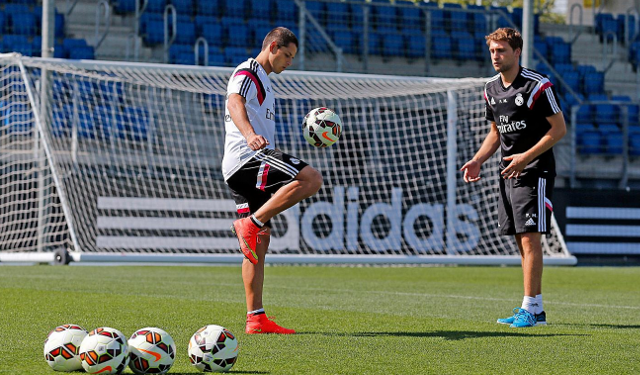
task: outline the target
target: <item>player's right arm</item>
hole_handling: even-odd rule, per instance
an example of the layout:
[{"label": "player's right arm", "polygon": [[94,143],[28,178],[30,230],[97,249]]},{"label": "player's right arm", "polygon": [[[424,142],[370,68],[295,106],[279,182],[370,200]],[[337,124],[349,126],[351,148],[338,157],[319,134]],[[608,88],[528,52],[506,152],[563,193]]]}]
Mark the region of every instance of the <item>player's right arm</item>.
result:
[{"label": "player's right arm", "polygon": [[255,151],[265,147],[270,143],[261,135],[256,134],[254,129],[249,120],[245,105],[247,100],[239,94],[234,93],[229,95],[228,100],[227,108],[233,122],[247,141],[247,143],[250,149]]},{"label": "player's right arm", "polygon": [[498,129],[496,123],[492,121],[491,124],[491,128],[480,148],[472,159],[465,163],[460,170],[465,172],[463,178],[466,183],[475,182],[481,179],[480,174],[481,165],[494,154],[500,145],[500,138]]}]

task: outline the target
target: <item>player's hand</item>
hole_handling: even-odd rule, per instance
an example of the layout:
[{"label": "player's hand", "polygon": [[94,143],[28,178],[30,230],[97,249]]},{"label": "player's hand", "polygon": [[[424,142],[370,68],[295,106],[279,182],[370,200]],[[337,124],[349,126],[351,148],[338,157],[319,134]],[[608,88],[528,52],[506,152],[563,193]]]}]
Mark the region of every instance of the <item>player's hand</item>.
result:
[{"label": "player's hand", "polygon": [[460,171],[464,171],[463,179],[467,183],[471,182],[475,182],[481,179],[479,175],[481,167],[481,163],[475,160],[470,160],[461,167]]},{"label": "player's hand", "polygon": [[254,151],[259,150],[269,145],[269,143],[266,138],[265,138],[261,135],[255,134],[251,134],[247,139],[247,143],[250,149]]},{"label": "player's hand", "polygon": [[516,154],[509,156],[504,157],[504,160],[510,161],[510,164],[501,172],[501,176],[507,179],[516,178],[520,177],[521,174],[524,169],[529,163],[529,161],[525,154],[521,153],[520,154]]}]

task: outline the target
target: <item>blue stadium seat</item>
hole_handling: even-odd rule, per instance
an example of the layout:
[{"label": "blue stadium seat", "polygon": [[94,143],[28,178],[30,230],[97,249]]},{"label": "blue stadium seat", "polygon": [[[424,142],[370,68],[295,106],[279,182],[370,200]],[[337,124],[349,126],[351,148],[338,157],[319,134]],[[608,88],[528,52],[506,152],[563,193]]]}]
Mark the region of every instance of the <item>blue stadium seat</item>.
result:
[{"label": "blue stadium seat", "polygon": [[198,36],[203,36],[203,26],[207,24],[212,25],[219,25],[220,23],[217,18],[217,17],[205,15],[196,15],[194,21],[196,25],[196,31]]},{"label": "blue stadium seat", "polygon": [[189,15],[189,16],[193,15],[195,8],[194,4],[194,0],[171,0],[171,4],[176,8],[176,12],[181,15]]},{"label": "blue stadium seat", "polygon": [[600,72],[593,72],[591,73],[587,73],[584,77],[582,84],[583,93],[586,95],[604,93],[604,73]]},{"label": "blue stadium seat", "polygon": [[123,127],[122,121],[123,121],[121,110],[116,110],[114,114],[111,106],[107,105],[96,105],[93,110],[93,120],[95,124],[95,128],[102,139],[108,139],[117,132],[117,129]]},{"label": "blue stadium seat", "polygon": [[451,39],[453,43],[453,57],[461,61],[476,60],[476,43],[468,32],[460,31],[456,31],[451,33]]},{"label": "blue stadium seat", "polygon": [[397,8],[388,6],[377,6],[372,8],[374,17],[374,25],[378,28],[384,27],[385,28],[398,28]]},{"label": "blue stadium seat", "polygon": [[295,22],[297,21],[298,9],[293,0],[280,0],[276,2],[276,7],[275,20],[279,25],[282,21]]},{"label": "blue stadium seat", "polygon": [[340,31],[335,31],[331,32],[330,36],[335,44],[343,50],[343,53],[350,54],[355,54],[359,53],[359,47],[358,38],[356,33],[348,30],[344,30]]},{"label": "blue stadium seat", "polygon": [[351,8],[348,3],[333,2],[325,3],[326,7],[327,17],[326,22],[327,26],[333,24],[341,24],[349,26],[351,23],[352,18],[351,15]]},{"label": "blue stadium seat", "polygon": [[62,105],[53,105],[51,109],[52,111],[52,116],[53,120],[51,125],[51,130],[54,137],[69,137],[71,134],[71,119],[73,115],[73,105],[67,104]]},{"label": "blue stadium seat", "polygon": [[88,46],[77,46],[68,50],[69,58],[72,59],[88,59],[90,60],[95,59],[95,54],[94,47]]},{"label": "blue stadium seat", "polygon": [[444,15],[446,22],[447,30],[451,32],[456,31],[468,31],[470,23],[468,19],[468,14],[459,10],[463,10],[460,4],[448,3],[444,3]]},{"label": "blue stadium seat", "polygon": [[31,13],[19,13],[12,15],[12,28],[13,34],[28,35],[36,35],[36,23],[35,16]]},{"label": "blue stadium seat", "polygon": [[272,16],[273,5],[272,1],[266,0],[250,0],[249,3],[250,3],[252,19],[256,19],[271,20],[273,15]]},{"label": "blue stadium seat", "polygon": [[195,23],[191,22],[183,22],[177,21],[177,32],[176,37],[174,43],[185,44],[193,44],[196,39],[196,27]]},{"label": "blue stadium seat", "polygon": [[445,23],[446,25],[445,18],[443,10],[433,6],[428,6],[432,3],[424,3],[422,4],[425,8],[430,14],[431,29],[434,33],[438,31],[445,31]]},{"label": "blue stadium seat", "polygon": [[326,15],[325,3],[317,1],[305,1],[305,6],[307,10],[317,21],[323,25],[327,24],[326,23],[325,15]]},{"label": "blue stadium seat", "polygon": [[402,26],[420,29],[424,31],[425,24],[423,12],[419,8],[411,3],[409,3],[413,5],[410,6],[399,8],[399,14]]},{"label": "blue stadium seat", "polygon": [[598,131],[600,132],[602,140],[604,147],[604,153],[610,155],[618,155],[622,154],[624,141],[622,132],[618,126],[614,124],[598,124]]},{"label": "blue stadium seat", "polygon": [[249,15],[247,11],[247,7],[244,0],[223,0],[225,10],[224,17],[229,17],[245,19]]},{"label": "blue stadium seat", "polygon": [[222,0],[197,0],[197,16],[213,16],[217,17],[221,14],[222,4]]},{"label": "blue stadium seat", "polygon": [[148,0],[148,4],[146,9],[144,10],[147,12],[160,13],[160,14],[164,13],[166,5],[167,5],[167,0]]},{"label": "blue stadium seat", "polygon": [[271,31],[272,27],[268,25],[260,24],[254,24],[256,25],[252,25],[253,31],[253,37],[254,43],[253,45],[261,47],[263,42],[266,35]]},{"label": "blue stadium seat", "polygon": [[[584,97],[578,93],[578,98],[574,97],[573,95],[569,94],[564,95],[561,104],[563,112],[564,112],[566,121],[570,121],[570,115],[575,105],[579,105],[579,100],[584,101]],[[582,118],[581,121],[591,121],[590,119],[586,119]]]},{"label": "blue stadium seat", "polygon": [[0,10],[0,34],[3,34],[8,31],[5,29],[8,28],[8,23],[4,12]]},{"label": "blue stadium seat", "polygon": [[[536,41],[538,42],[534,42],[534,49],[539,52],[542,56],[543,58],[548,60],[548,46],[545,42],[541,41]],[[536,54],[534,52],[534,59],[539,60]]]},{"label": "blue stadium seat", "polygon": [[147,24],[147,31],[145,35],[144,33],[143,40],[147,45],[153,45],[160,44],[164,43],[164,21],[160,20],[150,20]]},{"label": "blue stadium seat", "polygon": [[640,156],[640,128],[638,128],[638,132],[631,133],[629,136],[629,155],[634,156]]},{"label": "blue stadium seat", "polygon": [[[581,83],[579,73],[574,71],[568,72],[564,72],[560,73],[563,79],[570,88],[576,93],[581,92],[580,87],[581,89]],[[561,86],[561,92],[565,94],[569,92],[567,89]]]},{"label": "blue stadium seat", "polygon": [[554,65],[558,63],[571,63],[571,45],[567,43],[563,42],[554,42],[550,47],[549,53],[550,61]]},{"label": "blue stadium seat", "polygon": [[404,40],[403,36],[398,33],[398,31],[393,28],[379,28],[378,31],[382,36],[382,55],[388,57],[405,56]]},{"label": "blue stadium seat", "polygon": [[114,7],[114,11],[118,14],[122,14],[131,13],[135,12],[136,4],[135,6],[136,0],[118,0],[113,3]]},{"label": "blue stadium seat", "polygon": [[[363,28],[364,17],[363,12],[363,6],[358,4],[351,4],[351,27],[354,29],[359,30],[357,29],[362,30]],[[371,28],[371,24],[369,21],[369,25]]]},{"label": "blue stadium seat", "polygon": [[591,65],[578,65],[577,68],[577,70],[579,74],[581,79],[583,79],[585,75],[589,73],[593,73],[597,71],[595,67]]},{"label": "blue stadium seat", "polygon": [[213,53],[210,51],[208,58],[208,65],[211,66],[225,66],[225,56],[219,52]]},{"label": "blue stadium seat", "polygon": [[221,25],[216,23],[217,24],[205,24],[200,27],[202,27],[200,35],[206,39],[210,48],[215,46],[219,47],[223,47],[223,30]]},{"label": "blue stadium seat", "polygon": [[378,32],[369,31],[368,34],[368,53],[371,55],[381,55],[382,53],[381,36]]},{"label": "blue stadium seat", "polygon": [[65,38],[62,43],[64,47],[67,51],[75,47],[84,47],[88,45],[85,39],[73,38]]},{"label": "blue stadium seat", "polygon": [[194,53],[194,46],[191,44],[174,44],[169,47],[169,62],[173,64],[180,63],[178,62],[177,62],[179,55],[184,54],[191,52],[192,56]]},{"label": "blue stadium seat", "polygon": [[143,141],[147,139],[148,135],[149,114],[146,108],[140,107],[124,107],[124,117],[126,121],[124,127],[120,127],[118,135],[122,138],[125,138],[132,141]]},{"label": "blue stadium seat", "polygon": [[15,45],[21,45],[28,44],[28,39],[26,35],[21,35],[5,34],[2,39],[2,52],[11,52],[15,51]]},{"label": "blue stadium seat", "polygon": [[243,23],[239,23],[231,22],[224,25],[223,31],[226,36],[226,45],[233,47],[241,47],[246,48],[255,45],[251,39],[251,35],[249,31],[249,27]]},{"label": "blue stadium seat", "polygon": [[415,34],[409,35],[404,34],[407,39],[407,57],[412,58],[421,58],[425,57],[426,51],[426,41],[424,36]]},{"label": "blue stadium seat", "polygon": [[[596,104],[592,106],[594,113],[594,122],[598,123],[614,122],[618,115],[616,106],[609,104]],[[587,97],[589,101],[609,101],[609,99],[606,95],[602,94],[591,94]]]},{"label": "blue stadium seat", "polygon": [[28,105],[17,103],[13,103],[9,104],[5,103],[4,108],[4,125],[11,134],[29,136],[32,134],[34,127],[32,111]]},{"label": "blue stadium seat", "polygon": [[243,62],[247,60],[249,56],[247,52],[246,48],[234,47],[229,47],[224,50],[225,64],[229,66],[236,66]]},{"label": "blue stadium seat", "polygon": [[447,34],[442,32],[440,33],[433,33],[431,37],[431,49],[432,47],[431,55],[433,58],[440,59],[449,59],[453,58],[452,52],[453,50],[451,37]]},{"label": "blue stadium seat", "polygon": [[578,152],[582,154],[597,154],[601,153],[601,135],[591,123],[577,123],[576,126],[576,140]]},{"label": "blue stadium seat", "polygon": [[24,4],[15,4],[9,3],[5,5],[4,10],[5,13],[9,19],[10,22],[11,20],[11,16],[16,14],[25,13],[31,13],[31,10],[29,6]]},{"label": "blue stadium seat", "polygon": [[[605,34],[610,32],[617,36],[618,28],[617,20],[612,17],[614,16],[610,14],[606,14],[602,19],[601,24],[601,29],[600,40],[602,43]],[[609,41],[613,41],[613,36],[608,34],[607,39]]]}]

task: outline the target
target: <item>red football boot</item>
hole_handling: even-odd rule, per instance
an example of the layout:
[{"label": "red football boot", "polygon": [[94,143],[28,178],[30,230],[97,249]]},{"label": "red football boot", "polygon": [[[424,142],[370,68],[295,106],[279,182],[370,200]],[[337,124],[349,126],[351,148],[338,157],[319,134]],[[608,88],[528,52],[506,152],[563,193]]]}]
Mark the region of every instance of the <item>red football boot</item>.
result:
[{"label": "red football boot", "polygon": [[235,220],[231,228],[232,232],[237,236],[241,250],[245,257],[253,264],[257,264],[258,260],[256,252],[255,252],[257,243],[259,242],[258,235],[260,228],[253,223],[249,217],[237,220]]},{"label": "red football boot", "polygon": [[281,334],[294,334],[295,330],[282,327],[277,324],[273,321],[268,318],[265,314],[259,314],[257,315],[248,315],[247,318],[245,332],[248,334],[266,334],[270,333]]}]

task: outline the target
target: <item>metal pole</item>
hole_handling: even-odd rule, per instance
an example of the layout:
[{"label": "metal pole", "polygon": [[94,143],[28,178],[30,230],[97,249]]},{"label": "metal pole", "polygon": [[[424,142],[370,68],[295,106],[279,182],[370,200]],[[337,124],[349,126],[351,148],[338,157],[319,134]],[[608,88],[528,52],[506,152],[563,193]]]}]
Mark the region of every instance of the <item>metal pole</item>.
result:
[{"label": "metal pole", "polygon": [[571,107],[571,121],[570,135],[571,147],[570,170],[570,187],[575,188],[577,184],[576,174],[577,152],[577,136],[576,132],[577,118],[577,113],[581,106],[580,104]]},{"label": "metal pole", "polygon": [[533,66],[533,23],[534,19],[533,4],[533,0],[524,0],[523,7],[523,22],[522,26],[523,46],[521,65],[529,68]]},{"label": "metal pole", "polygon": [[365,4],[362,5],[363,23],[362,25],[363,29],[363,41],[362,45],[363,57],[363,72],[368,74],[368,60],[370,51],[369,50],[369,6]]},{"label": "metal pole", "polygon": [[[36,131],[34,133],[36,160],[38,164],[38,225],[37,230],[38,236],[37,249],[38,253],[44,250],[45,229],[46,201],[48,194],[46,186],[46,174],[45,170],[46,166],[45,155],[42,143],[42,134]],[[43,58],[52,58],[54,54],[55,21],[55,0],[43,0],[42,23],[42,31],[41,54]],[[42,68],[40,83],[40,110],[42,126],[45,131],[49,128],[49,106],[51,79],[51,73],[46,68]],[[24,85],[28,85],[27,80]]]},{"label": "metal pole", "polygon": [[446,250],[447,254],[452,255],[457,254],[452,244],[456,243],[456,232],[454,227],[456,212],[456,183],[458,176],[458,170],[456,162],[458,137],[457,136],[457,94],[453,91],[447,91],[447,174],[446,176],[447,184],[446,239]]},{"label": "metal pole", "polygon": [[298,22],[299,34],[299,44],[298,59],[299,63],[298,70],[305,70],[305,63],[306,41],[306,36],[305,7],[305,2],[301,2],[299,8]]},{"label": "metal pole", "polygon": [[629,107],[625,104],[620,106],[623,126],[623,157],[622,176],[619,185],[619,189],[624,189],[628,186],[629,172],[629,122],[628,111]]}]

